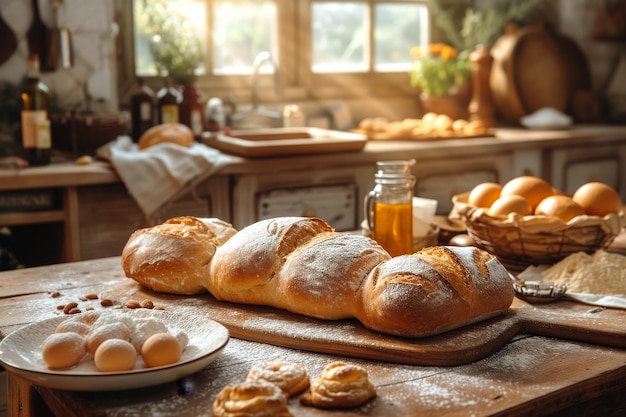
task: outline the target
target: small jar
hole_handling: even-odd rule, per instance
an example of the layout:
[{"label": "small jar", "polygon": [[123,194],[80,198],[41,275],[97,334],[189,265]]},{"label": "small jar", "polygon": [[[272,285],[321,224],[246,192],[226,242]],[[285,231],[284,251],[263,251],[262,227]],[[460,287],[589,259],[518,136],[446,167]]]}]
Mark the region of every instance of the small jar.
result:
[{"label": "small jar", "polygon": [[413,253],[413,213],[412,206],[413,190],[415,183],[415,177],[410,174],[410,170],[415,161],[410,159],[409,161],[392,161],[378,162],[374,189],[367,195],[365,200],[366,218],[368,226],[372,232],[372,238],[386,250],[392,257]]},{"label": "small jar", "polygon": [[294,104],[284,106],[282,118],[283,120],[283,127],[304,127],[306,123],[306,118],[304,113],[298,105]]}]

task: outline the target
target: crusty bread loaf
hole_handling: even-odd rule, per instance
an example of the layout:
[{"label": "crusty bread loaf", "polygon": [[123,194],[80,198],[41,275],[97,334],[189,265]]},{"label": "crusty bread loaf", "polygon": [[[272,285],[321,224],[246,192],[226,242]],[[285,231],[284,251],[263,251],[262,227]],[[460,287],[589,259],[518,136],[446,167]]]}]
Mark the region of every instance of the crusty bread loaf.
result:
[{"label": "crusty bread loaf", "polygon": [[202,282],[209,271],[209,266],[217,247],[222,245],[237,232],[231,225],[218,219],[184,216],[173,218],[157,226],[137,230],[130,237],[122,252],[122,266],[127,276],[155,291],[178,294],[193,294],[207,291]]},{"label": "crusty bread loaf", "polygon": [[[199,238],[204,229],[195,225],[192,233],[175,233],[174,237],[154,237],[152,231],[144,231],[131,238],[123,256],[123,264],[127,275],[158,291],[181,293],[193,293],[205,288],[219,300],[248,304],[266,305],[321,319],[357,318],[366,327],[383,333],[409,337],[424,337],[456,328],[500,314],[509,308],[514,295],[512,282],[507,271],[495,257],[475,247],[431,247],[414,254],[393,258],[373,240],[362,235],[339,233],[320,218],[280,217],[257,222],[220,241]],[[189,282],[183,282],[172,276],[188,275]],[[130,254],[140,258],[129,263]],[[205,244],[211,248],[203,250]]]},{"label": "crusty bread loaf", "polygon": [[243,229],[217,250],[211,266],[211,272],[207,277],[206,286],[217,299],[249,304],[269,305],[309,316],[330,319],[353,317],[359,306],[357,295],[362,281],[373,268],[381,262],[390,258],[389,254],[373,240],[360,235],[336,233],[327,223],[316,218],[283,217],[258,222]]},{"label": "crusty bread loaf", "polygon": [[513,300],[514,292],[511,280],[506,270],[495,257],[484,251],[473,247],[453,247],[436,246],[425,248],[413,255],[403,255],[382,263],[371,272],[363,285],[361,294],[362,310],[356,315],[365,326],[373,330],[408,337],[421,337],[439,333],[488,318],[507,310]]},{"label": "crusty bread loaf", "polygon": [[172,143],[187,147],[191,146],[194,140],[194,135],[191,129],[186,125],[178,123],[166,123],[154,126],[145,131],[141,136],[138,142],[138,148],[141,150],[162,143]]}]

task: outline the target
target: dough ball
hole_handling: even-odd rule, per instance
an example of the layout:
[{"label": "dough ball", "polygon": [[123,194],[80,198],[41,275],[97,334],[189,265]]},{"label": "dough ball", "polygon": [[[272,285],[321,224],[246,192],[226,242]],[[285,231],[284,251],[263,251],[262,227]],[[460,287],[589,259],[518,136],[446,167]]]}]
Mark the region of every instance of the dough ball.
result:
[{"label": "dough ball", "polygon": [[111,339],[121,339],[126,341],[130,341],[131,333],[129,328],[125,324],[118,322],[114,322],[97,327],[91,332],[87,338],[87,349],[89,353],[94,354],[99,346],[105,341]]},{"label": "dough ball", "polygon": [[158,333],[149,337],[143,345],[141,350],[141,354],[147,367],[155,367],[167,365],[175,363],[180,360],[182,353],[182,348],[180,343],[176,337],[169,333]]},{"label": "dough ball", "polygon": [[137,357],[137,352],[131,343],[126,340],[112,338],[105,340],[100,344],[95,352],[94,358],[94,362],[98,370],[105,372],[116,372],[127,371],[133,369],[135,365]]},{"label": "dough ball", "polygon": [[42,348],[42,358],[50,368],[65,368],[77,365],[86,353],[86,347],[85,338],[78,333],[70,332],[64,332],[60,333],[54,333],[50,335],[44,340]]},{"label": "dough ball", "polygon": [[84,323],[78,321],[72,320],[67,320],[60,323],[55,330],[56,334],[57,333],[73,332],[83,336],[87,336],[91,330],[90,326]]}]

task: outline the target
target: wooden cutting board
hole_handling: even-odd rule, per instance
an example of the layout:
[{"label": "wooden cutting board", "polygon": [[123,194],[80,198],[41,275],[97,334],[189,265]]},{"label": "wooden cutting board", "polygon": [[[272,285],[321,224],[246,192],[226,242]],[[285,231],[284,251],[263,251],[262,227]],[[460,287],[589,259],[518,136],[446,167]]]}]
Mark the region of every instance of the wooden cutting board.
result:
[{"label": "wooden cutting board", "polygon": [[123,293],[139,301],[146,298],[169,308],[200,308],[205,310],[207,315],[227,327],[233,337],[303,350],[405,364],[447,366],[469,363],[482,359],[500,349],[519,334],[532,334],[617,347],[626,347],[626,311],[611,309],[600,309],[590,306],[561,300],[550,304],[532,305],[516,298],[509,311],[501,316],[438,335],[420,339],[408,339],[382,334],[366,329],[356,319],[327,321],[306,317],[270,307],[237,304],[218,301],[210,295],[182,297],[159,294],[146,289],[129,279],[126,283],[118,284],[109,290],[112,298]]}]

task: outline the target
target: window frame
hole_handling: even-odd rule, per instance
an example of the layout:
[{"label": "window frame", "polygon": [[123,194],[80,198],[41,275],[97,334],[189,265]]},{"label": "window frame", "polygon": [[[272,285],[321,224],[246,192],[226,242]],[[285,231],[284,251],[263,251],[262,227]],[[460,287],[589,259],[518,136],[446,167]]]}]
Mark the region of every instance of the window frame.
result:
[{"label": "window frame", "polygon": [[[279,28],[278,43],[278,61],[283,94],[276,96],[273,75],[263,73],[259,77],[259,99],[265,103],[273,103],[291,101],[353,99],[376,97],[380,98],[413,95],[417,97],[418,92],[410,86],[408,72],[375,72],[373,62],[375,54],[369,54],[368,71],[356,73],[312,73],[311,68],[311,6],[314,1],[341,1],[339,0],[275,0],[277,4]],[[115,0],[116,20],[121,29],[117,41],[118,55],[117,66],[119,101],[122,106],[127,105],[130,100],[130,93],[136,82],[134,63],[133,14],[132,0]],[[251,83],[250,75],[204,75],[198,77],[196,82],[205,99],[211,96],[224,98],[231,97],[238,102],[249,104]],[[377,3],[422,3],[429,7],[428,0],[350,0],[369,4],[372,11]],[[144,77],[144,82],[156,92],[162,85],[162,80],[158,77]],[[207,7],[208,32],[211,33],[212,7]],[[432,15],[429,24],[432,39],[436,38]],[[212,66],[212,56],[208,53],[207,60],[208,69]],[[369,13],[370,24],[373,24],[374,13]],[[370,41],[373,45],[373,31],[369,31]]]}]

